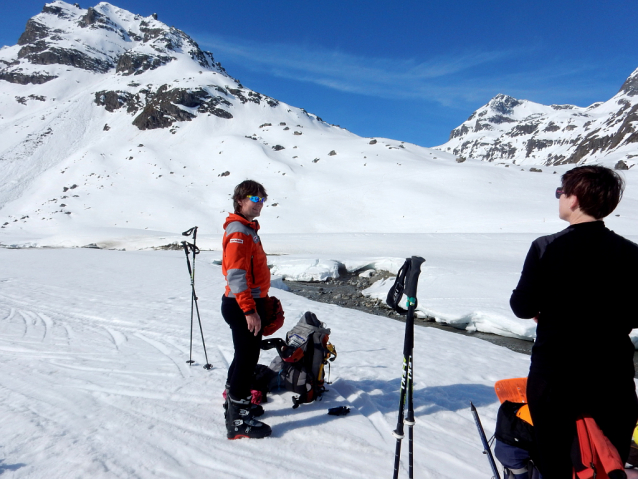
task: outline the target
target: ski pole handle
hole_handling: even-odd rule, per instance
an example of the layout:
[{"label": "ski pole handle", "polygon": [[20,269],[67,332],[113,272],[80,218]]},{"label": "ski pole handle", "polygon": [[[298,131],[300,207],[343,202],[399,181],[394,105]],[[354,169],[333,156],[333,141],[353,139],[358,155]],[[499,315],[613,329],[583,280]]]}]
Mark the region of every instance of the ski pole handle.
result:
[{"label": "ski pole handle", "polygon": [[[410,260],[411,264],[406,276],[405,287],[404,294],[408,297],[408,301],[412,300],[416,301],[417,291],[418,280],[421,270],[421,265],[425,262],[424,258],[417,256],[412,256]],[[416,302],[415,303],[414,306],[416,306]]]},{"label": "ski pole handle", "polygon": [[183,236],[190,236],[192,233],[193,237],[194,242],[195,241],[198,227],[196,226],[195,226],[182,233]]}]

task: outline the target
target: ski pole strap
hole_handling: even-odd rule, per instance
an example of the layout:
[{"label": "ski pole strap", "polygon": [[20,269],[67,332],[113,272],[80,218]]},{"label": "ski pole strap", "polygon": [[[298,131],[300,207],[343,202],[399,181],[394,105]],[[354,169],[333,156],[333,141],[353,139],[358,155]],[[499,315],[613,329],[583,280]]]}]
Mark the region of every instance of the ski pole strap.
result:
[{"label": "ski pole strap", "polygon": [[403,265],[399,270],[396,277],[395,282],[389,291],[386,299],[386,303],[399,314],[405,315],[406,313],[399,304],[404,292],[408,299],[407,307],[416,306],[417,286],[421,266],[425,259],[417,256],[412,256],[411,258],[407,258]]},{"label": "ski pole strap", "polygon": [[187,241],[182,241],[182,244],[187,254],[189,250],[193,252],[196,255],[200,253],[200,250],[195,244],[186,242]]},{"label": "ski pole strap", "polygon": [[279,338],[272,338],[268,339],[263,339],[260,345],[260,349],[265,350],[269,350],[274,348],[278,348],[278,351],[282,350],[287,347],[287,343],[283,339]]},{"label": "ski pole strap", "polygon": [[269,350],[275,348],[282,360],[288,363],[297,362],[303,358],[304,350],[287,344],[282,338],[270,338],[261,340],[260,349],[263,350]]},{"label": "ski pole strap", "polygon": [[386,300],[386,304],[395,311],[400,314],[405,314],[405,312],[400,308],[399,303],[403,295],[403,292],[405,288],[405,282],[407,273],[410,267],[410,259],[406,259],[406,260],[398,272],[393,285],[388,292]]}]

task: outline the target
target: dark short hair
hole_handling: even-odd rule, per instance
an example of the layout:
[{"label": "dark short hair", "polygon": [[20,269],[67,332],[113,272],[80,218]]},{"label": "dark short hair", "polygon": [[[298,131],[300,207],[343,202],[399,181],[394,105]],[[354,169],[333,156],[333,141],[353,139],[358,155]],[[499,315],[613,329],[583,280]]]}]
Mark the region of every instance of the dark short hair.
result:
[{"label": "dark short hair", "polygon": [[589,165],[574,168],[562,175],[561,179],[565,195],[569,196],[576,195],[581,211],[594,218],[601,219],[609,215],[616,208],[622,197],[625,183],[621,176],[616,172],[608,168],[597,165]]},{"label": "dark short hair", "polygon": [[239,184],[235,187],[232,199],[235,213],[239,213],[241,207],[239,201],[249,196],[259,196],[267,199],[267,193],[264,187],[259,183],[253,180],[245,180]]}]

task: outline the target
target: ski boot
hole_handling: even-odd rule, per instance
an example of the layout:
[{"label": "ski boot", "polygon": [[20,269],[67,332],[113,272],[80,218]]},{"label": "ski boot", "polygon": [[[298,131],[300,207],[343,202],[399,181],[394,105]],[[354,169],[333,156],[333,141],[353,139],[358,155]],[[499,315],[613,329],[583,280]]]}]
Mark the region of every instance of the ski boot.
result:
[{"label": "ski boot", "polygon": [[[259,417],[263,415],[265,411],[261,405],[255,404],[251,402],[250,406],[251,410],[252,417]],[[229,393],[229,386],[227,383],[225,390],[223,394],[225,401],[223,405],[224,409],[224,417],[227,418],[228,404],[228,400],[227,400]]]},{"label": "ski boot", "polygon": [[227,439],[252,438],[262,438],[270,436],[272,432],[270,426],[255,419],[251,412],[251,397],[239,400],[233,399],[228,393],[227,398],[228,411],[226,417]]}]

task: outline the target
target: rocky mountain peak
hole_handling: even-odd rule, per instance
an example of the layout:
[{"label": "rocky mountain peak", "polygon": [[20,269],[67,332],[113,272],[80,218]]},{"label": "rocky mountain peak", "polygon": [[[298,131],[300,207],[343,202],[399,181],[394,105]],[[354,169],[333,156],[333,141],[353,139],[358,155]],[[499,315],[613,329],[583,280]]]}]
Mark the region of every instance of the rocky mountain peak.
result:
[{"label": "rocky mountain peak", "polygon": [[638,142],[638,132],[634,126],[638,121],[638,69],[625,82],[616,96],[606,102],[598,102],[585,108],[567,104],[542,105],[526,100],[519,100],[505,94],[498,94],[485,105],[477,110],[462,124],[451,132],[449,142],[436,148],[464,157],[469,157],[492,162],[541,164],[548,165],[572,164],[597,161],[612,154],[629,167],[634,164],[634,143]]},{"label": "rocky mountain peak", "polygon": [[638,69],[632,73],[621,87],[619,93],[623,93],[630,97],[638,95]]},{"label": "rocky mountain peak", "polygon": [[522,102],[510,96],[498,93],[495,97],[491,99],[487,106],[491,109],[500,114],[504,115],[508,115],[512,113],[515,107],[521,105]]},{"label": "rocky mountain peak", "polygon": [[0,79],[21,84],[48,82],[57,76],[50,70],[34,69],[32,65],[62,65],[100,73],[114,71],[125,75],[138,74],[166,64],[181,55],[185,55],[197,63],[202,69],[224,71],[209,52],[202,51],[197,43],[184,32],[159,21],[156,14],[145,17],[136,15],[105,2],[100,3],[94,7],[83,9],[77,4],[70,4],[57,0],[45,5],[42,12],[29,20],[23,33],[18,40],[17,47],[3,50],[0,60]]}]

